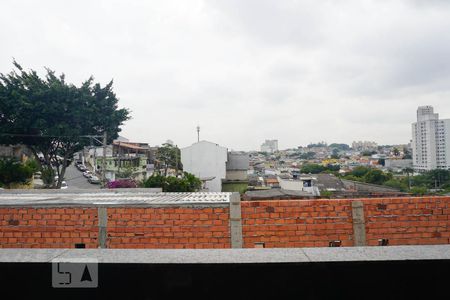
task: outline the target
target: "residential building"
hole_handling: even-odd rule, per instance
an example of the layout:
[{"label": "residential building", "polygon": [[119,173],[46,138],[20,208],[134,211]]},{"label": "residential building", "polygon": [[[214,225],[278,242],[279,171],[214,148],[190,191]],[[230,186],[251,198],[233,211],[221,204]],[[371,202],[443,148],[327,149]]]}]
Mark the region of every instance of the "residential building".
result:
[{"label": "residential building", "polygon": [[306,192],[314,196],[319,196],[320,192],[318,188],[314,185],[314,182],[315,178],[310,176],[302,176],[295,178],[293,178],[289,176],[283,176],[281,175],[277,177],[281,189],[286,190],[297,191],[301,191]]},{"label": "residential building", "polygon": [[278,151],[278,140],[265,140],[265,141],[261,146],[261,152],[265,152],[272,153]]},{"label": "residential building", "polygon": [[397,171],[400,171],[407,168],[411,168],[413,167],[413,163],[412,159],[386,159],[385,162],[385,168]]},{"label": "residential building", "polygon": [[413,156],[412,154],[414,170],[420,171],[426,171],[436,169],[450,169],[450,119],[439,119],[439,114],[434,112],[433,106],[420,106],[417,111],[417,122],[412,124],[412,144]]},{"label": "residential building", "polygon": [[354,141],[352,144],[352,146],[353,150],[360,151],[373,151],[377,150],[378,146],[376,142],[368,141]]},{"label": "residential building", "polygon": [[[151,147],[146,143],[142,143],[124,142],[120,140],[115,140],[112,144],[106,147],[106,166],[105,177],[109,180],[113,181],[118,178],[127,177],[131,177],[135,179],[143,180],[152,174],[154,168],[152,168],[155,156],[155,149]],[[99,147],[88,150],[88,155],[85,154],[85,159],[96,171],[100,172],[103,164],[103,147]]]},{"label": "residential building", "polygon": [[205,182],[205,188],[210,192],[222,192],[222,180],[226,178],[226,165],[228,157],[227,148],[219,146],[218,144],[207,141],[201,141],[196,143],[195,143],[190,146],[180,149],[181,153],[181,161],[183,165],[183,170],[192,174],[199,178]]}]

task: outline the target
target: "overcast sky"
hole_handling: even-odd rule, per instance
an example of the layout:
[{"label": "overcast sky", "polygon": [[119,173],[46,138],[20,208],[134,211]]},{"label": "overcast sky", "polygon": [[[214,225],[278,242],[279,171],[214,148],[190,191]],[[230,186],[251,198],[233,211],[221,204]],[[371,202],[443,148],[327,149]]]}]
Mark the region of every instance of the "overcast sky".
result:
[{"label": "overcast sky", "polygon": [[321,141],[350,143],[354,140],[372,140],[382,144],[407,143],[411,138],[411,127],[418,105],[433,105],[442,118],[450,118],[450,0],[324,0],[274,1],[262,0],[98,1],[2,0],[0,12],[0,73],[12,71],[13,56],[24,68],[31,68],[44,73],[44,66],[66,74],[67,80],[78,85],[92,74],[102,85],[114,78],[114,88],[120,100],[119,105],[132,110],[132,119],[126,123],[121,134],[133,141],[160,144],[171,138],[181,148],[196,141],[196,125],[201,125],[201,139],[212,141],[234,150],[258,149],[264,139],[279,139],[280,149]]}]

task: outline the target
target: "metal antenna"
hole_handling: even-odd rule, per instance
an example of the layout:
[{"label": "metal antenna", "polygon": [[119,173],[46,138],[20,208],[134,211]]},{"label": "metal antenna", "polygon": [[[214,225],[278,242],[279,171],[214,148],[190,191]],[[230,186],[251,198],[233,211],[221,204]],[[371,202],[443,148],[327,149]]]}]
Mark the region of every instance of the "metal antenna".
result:
[{"label": "metal antenna", "polygon": [[196,129],[197,129],[198,141],[199,143],[200,126],[197,126]]}]

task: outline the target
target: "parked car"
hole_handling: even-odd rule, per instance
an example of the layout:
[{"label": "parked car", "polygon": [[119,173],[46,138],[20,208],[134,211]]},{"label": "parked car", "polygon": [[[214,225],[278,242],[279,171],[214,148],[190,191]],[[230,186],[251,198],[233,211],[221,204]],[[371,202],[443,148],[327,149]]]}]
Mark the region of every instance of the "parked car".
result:
[{"label": "parked car", "polygon": [[88,182],[92,184],[100,184],[100,179],[96,176],[94,175],[88,178]]},{"label": "parked car", "polygon": [[83,176],[87,178],[88,178],[93,175],[92,172],[88,171],[84,171],[86,172],[83,172]]},{"label": "parked car", "polygon": [[86,166],[82,164],[79,164],[75,166],[79,169],[77,170],[80,170],[82,172],[86,171],[87,169],[87,167]]},{"label": "parked car", "polygon": [[67,181],[62,181],[60,189],[67,189],[68,187],[67,183],[65,182]]}]

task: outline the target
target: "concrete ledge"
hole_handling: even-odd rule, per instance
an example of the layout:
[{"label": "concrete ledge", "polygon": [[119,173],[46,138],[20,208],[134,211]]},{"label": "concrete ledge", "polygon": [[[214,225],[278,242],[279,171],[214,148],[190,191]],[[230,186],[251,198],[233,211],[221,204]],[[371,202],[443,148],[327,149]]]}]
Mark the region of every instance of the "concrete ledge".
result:
[{"label": "concrete ledge", "polygon": [[309,263],[344,262],[391,261],[450,260],[450,245],[435,245],[431,246],[405,246],[371,247],[321,248],[294,248],[272,249],[196,249],[190,250],[182,249],[178,250],[144,249],[129,250],[125,249],[0,249],[0,263],[43,263],[50,262],[54,259],[60,261],[75,262],[79,259],[91,258],[96,259],[100,263],[131,264],[253,264],[276,263]]}]

